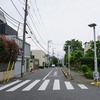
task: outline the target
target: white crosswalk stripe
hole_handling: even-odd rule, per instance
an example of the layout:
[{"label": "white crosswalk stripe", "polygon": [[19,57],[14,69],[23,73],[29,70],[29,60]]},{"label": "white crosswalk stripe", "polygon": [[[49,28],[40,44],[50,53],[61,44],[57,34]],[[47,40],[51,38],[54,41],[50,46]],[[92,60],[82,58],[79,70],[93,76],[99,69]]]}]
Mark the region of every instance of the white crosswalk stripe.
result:
[{"label": "white crosswalk stripe", "polygon": [[53,90],[60,90],[60,81],[58,80],[54,80],[54,83]]},{"label": "white crosswalk stripe", "polygon": [[15,91],[16,90],[30,81],[32,80],[27,80],[23,82],[7,90],[7,92],[10,91],[8,92]]},{"label": "white crosswalk stripe", "polygon": [[28,91],[32,89],[40,80],[36,80],[33,82],[25,88],[21,91]]},{"label": "white crosswalk stripe", "polygon": [[11,86],[21,81],[22,80],[17,80],[13,82],[8,84],[1,87],[0,86],[0,90],[2,90]]},{"label": "white crosswalk stripe", "polygon": [[[47,86],[48,87],[51,85],[48,85],[52,83],[52,88],[53,86],[52,90],[57,90],[55,91],[59,90],[57,91],[61,90],[62,86],[61,88],[62,85],[60,85],[60,80],[59,79],[55,79],[53,82],[53,84],[50,80],[51,79],[41,80],[37,79],[39,80],[35,80],[32,82],[30,84],[27,83],[31,81],[32,80],[26,80],[22,82],[20,81],[22,80],[17,80],[13,82],[6,85],[0,87],[0,91],[6,89],[5,91],[8,92],[12,92],[20,88],[26,84],[27,84],[28,84],[28,85],[22,89],[23,93],[25,91],[29,91],[33,88],[40,82],[42,83],[41,86],[40,84],[37,90],[39,91],[43,91],[47,90]],[[77,84],[77,85],[78,86],[75,85],[73,84],[72,86],[72,83],[68,81],[64,81],[63,84],[64,87],[64,84],[66,88],[64,89],[69,90],[74,90],[78,87],[77,86],[80,88],[81,89],[88,89],[88,87],[87,87],[83,84]],[[43,83],[42,82],[43,80]]]},{"label": "white crosswalk stripe", "polygon": [[45,90],[47,88],[48,84],[50,81],[51,80],[45,80],[38,90]]},{"label": "white crosswalk stripe", "polygon": [[65,82],[66,88],[69,90],[73,90],[74,88],[70,82]]},{"label": "white crosswalk stripe", "polygon": [[85,85],[81,84],[78,84],[78,86],[82,89],[88,89]]}]

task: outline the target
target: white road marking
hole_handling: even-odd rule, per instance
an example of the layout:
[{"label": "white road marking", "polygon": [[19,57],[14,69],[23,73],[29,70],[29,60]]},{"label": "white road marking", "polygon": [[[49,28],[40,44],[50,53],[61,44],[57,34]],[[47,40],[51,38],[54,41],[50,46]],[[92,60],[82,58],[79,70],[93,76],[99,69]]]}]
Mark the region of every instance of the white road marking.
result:
[{"label": "white road marking", "polygon": [[40,80],[36,80],[33,82],[25,88],[21,91],[28,91],[32,89]]},{"label": "white road marking", "polygon": [[41,86],[40,86],[38,90],[45,90],[47,87],[50,81],[51,80],[45,80]]},{"label": "white road marking", "polygon": [[54,74],[54,76],[57,76],[57,71],[55,71]]},{"label": "white road marking", "polygon": [[65,82],[66,88],[69,90],[73,90],[74,88],[70,82]]},{"label": "white road marking", "polygon": [[59,80],[55,80],[54,83],[53,90],[60,90],[60,81]]},{"label": "white road marking", "polygon": [[88,89],[85,85],[81,84],[78,84],[78,86],[82,89]]},{"label": "white road marking", "polygon": [[45,80],[54,69],[53,69],[42,79]]},{"label": "white road marking", "polygon": [[17,80],[13,82],[8,84],[1,87],[0,86],[0,90],[2,90],[11,86],[21,81],[22,80]]},{"label": "white road marking", "polygon": [[31,80],[27,80],[23,82],[7,90],[7,92],[15,91],[16,90],[30,81]]}]

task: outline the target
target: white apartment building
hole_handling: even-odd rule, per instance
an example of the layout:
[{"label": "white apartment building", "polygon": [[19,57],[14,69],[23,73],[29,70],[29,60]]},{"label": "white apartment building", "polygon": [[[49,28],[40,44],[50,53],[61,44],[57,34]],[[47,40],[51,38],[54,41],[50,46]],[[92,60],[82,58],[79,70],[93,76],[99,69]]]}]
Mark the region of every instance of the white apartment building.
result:
[{"label": "white apartment building", "polygon": [[39,59],[39,66],[45,66],[47,64],[47,60],[46,53],[44,51],[40,50],[32,50],[31,52],[35,59]]},{"label": "white apartment building", "polygon": [[100,34],[98,37],[97,35],[97,40],[100,41]]},{"label": "white apartment building", "polygon": [[[90,42],[85,42],[84,45],[84,53],[89,49],[91,49],[90,44]],[[98,36],[97,37],[97,41],[100,41],[100,35]]]},{"label": "white apartment building", "polygon": [[90,42],[85,42],[84,45],[84,55],[86,51],[91,48],[90,46]]}]

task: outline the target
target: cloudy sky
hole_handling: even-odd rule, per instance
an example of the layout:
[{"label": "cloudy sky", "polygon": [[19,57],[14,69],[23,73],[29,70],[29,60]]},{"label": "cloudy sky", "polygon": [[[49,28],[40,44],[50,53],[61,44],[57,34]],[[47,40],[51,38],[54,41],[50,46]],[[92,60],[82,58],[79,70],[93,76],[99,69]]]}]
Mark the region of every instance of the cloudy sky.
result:
[{"label": "cloudy sky", "polygon": [[[88,27],[88,24],[95,23],[97,24],[96,31],[96,36],[100,35],[100,0],[35,0],[28,0],[28,11],[29,13],[27,19],[34,32],[34,34],[41,45],[46,49],[47,49],[47,42],[48,40],[52,40],[52,42],[50,48],[50,52],[52,52],[52,48],[54,48],[56,56],[59,52],[59,56],[61,56],[64,54],[63,51],[63,46],[66,40],[75,39],[83,42],[83,43],[87,41],[93,40],[93,32],[92,28]],[[11,1],[11,0],[0,0],[0,7],[1,7],[9,14],[17,20],[23,23],[23,20],[19,14],[16,10],[14,6]],[[23,18],[24,15],[24,12],[23,7],[24,9],[25,0],[12,0],[21,14]],[[31,43],[31,49],[39,49],[39,47],[30,39],[25,40],[30,43]],[[23,35],[22,34],[22,29],[20,29],[19,32],[19,36]],[[33,21],[35,25],[34,27],[33,23]],[[30,18],[31,15],[32,21]],[[35,26],[36,28],[34,28]],[[38,33],[37,31],[38,29]]]}]

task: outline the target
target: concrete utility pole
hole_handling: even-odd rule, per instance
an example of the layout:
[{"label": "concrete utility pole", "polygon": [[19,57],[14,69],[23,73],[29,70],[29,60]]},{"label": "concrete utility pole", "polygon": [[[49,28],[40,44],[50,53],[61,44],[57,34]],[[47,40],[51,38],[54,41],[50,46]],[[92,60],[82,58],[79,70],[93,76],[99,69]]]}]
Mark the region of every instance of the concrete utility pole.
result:
[{"label": "concrete utility pole", "polygon": [[23,34],[23,40],[22,45],[23,51],[21,64],[21,77],[23,77],[23,72],[24,62],[24,58],[25,54],[24,56],[25,50],[24,52],[25,48],[25,38],[26,26],[26,22],[28,11],[27,10],[28,0],[26,0],[25,5],[25,10],[24,21]]},{"label": "concrete utility pole", "polygon": [[49,62],[50,64],[49,57],[49,43],[53,41],[52,40],[48,40],[48,61],[47,59],[48,63],[48,68],[49,66]]},{"label": "concrete utility pole", "polygon": [[53,48],[52,51],[52,55],[54,58],[54,49],[56,48]]},{"label": "concrete utility pole", "polygon": [[68,72],[70,76],[70,45],[68,45]]}]

